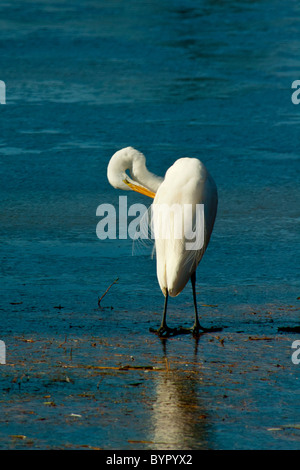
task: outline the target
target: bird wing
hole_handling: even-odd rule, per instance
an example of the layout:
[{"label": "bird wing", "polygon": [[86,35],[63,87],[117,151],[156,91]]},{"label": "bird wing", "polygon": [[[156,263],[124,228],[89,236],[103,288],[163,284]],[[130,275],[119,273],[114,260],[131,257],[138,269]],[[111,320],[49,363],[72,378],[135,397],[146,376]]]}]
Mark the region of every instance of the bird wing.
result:
[{"label": "bird wing", "polygon": [[[166,295],[166,288],[171,296],[176,296],[181,292],[197,267],[207,247],[211,234],[217,210],[217,190],[213,180],[202,163],[198,159],[184,158],[176,161],[174,165],[167,171],[165,179],[158,190],[153,204],[154,212],[153,219],[157,264],[157,276],[162,292]],[[191,211],[190,232],[186,231],[185,207],[189,206]],[[191,232],[202,239],[202,243],[193,245],[189,236]],[[202,218],[197,216],[197,206],[203,205]],[[160,211],[159,206],[170,207],[168,218],[165,211]],[[172,206],[181,208],[181,215],[171,210]]]}]

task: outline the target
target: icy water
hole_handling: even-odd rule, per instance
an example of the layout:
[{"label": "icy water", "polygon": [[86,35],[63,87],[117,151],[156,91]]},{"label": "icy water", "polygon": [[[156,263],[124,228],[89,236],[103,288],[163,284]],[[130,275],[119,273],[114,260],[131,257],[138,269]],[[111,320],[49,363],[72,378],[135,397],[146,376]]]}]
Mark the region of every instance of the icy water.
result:
[{"label": "icy water", "polygon": [[[300,340],[299,297],[299,198],[300,107],[291,103],[292,82],[300,78],[300,6],[297,0],[227,1],[154,0],[149,2],[95,1],[6,1],[0,5],[0,79],[6,83],[6,105],[0,105],[0,204],[1,264],[0,339],[6,343],[6,364],[0,365],[0,449],[300,449],[299,364],[292,363],[292,341]],[[198,302],[203,326],[223,326],[222,332],[203,335],[198,341],[187,335],[162,341],[148,331],[159,324],[164,300],[156,279],[155,261],[150,255],[132,250],[132,240],[99,240],[96,235],[98,205],[107,202],[117,205],[122,192],[112,189],[106,178],[107,163],[115,151],[130,144],[145,153],[149,170],[161,176],[178,157],[196,156],[205,163],[218,185],[219,208],[213,236],[198,270],[197,285]],[[192,289],[189,285],[179,297],[169,300],[169,325],[190,325],[193,320]],[[130,192],[128,202],[150,204],[147,198]],[[98,307],[98,300],[117,277],[119,281],[110,288]],[[278,331],[285,326],[292,331]]]}]

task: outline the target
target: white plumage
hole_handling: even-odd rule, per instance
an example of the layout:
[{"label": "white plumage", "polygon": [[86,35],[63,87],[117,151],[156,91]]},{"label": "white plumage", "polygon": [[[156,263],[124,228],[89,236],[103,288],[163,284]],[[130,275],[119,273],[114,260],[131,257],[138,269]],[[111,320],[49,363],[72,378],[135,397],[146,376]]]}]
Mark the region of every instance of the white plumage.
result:
[{"label": "white plumage", "polygon": [[[153,225],[154,229],[157,266],[157,276],[160,287],[165,297],[165,304],[162,323],[158,330],[150,330],[156,332],[161,336],[188,332],[199,333],[199,331],[216,331],[216,329],[208,329],[201,327],[198,318],[195,289],[195,271],[208,245],[214,225],[218,202],[217,189],[213,179],[202,162],[195,158],[179,158],[167,171],[164,179],[149,172],[146,167],[146,160],[143,154],[131,147],[127,147],[115,153],[109,163],[107,173],[110,184],[116,188],[133,190],[154,198],[153,205]],[[170,212],[169,223],[169,238],[157,236],[160,228],[156,214],[157,209],[162,205],[173,206],[183,209],[185,205],[190,205],[192,216],[191,226],[194,231],[196,224],[196,210],[197,204],[204,204],[204,226],[200,227],[204,232],[204,243],[200,249],[192,250],[185,248],[190,239],[186,237],[184,209],[182,213],[182,222]],[[192,329],[170,329],[166,323],[166,313],[168,296],[177,296],[183,289],[190,278],[192,282],[195,311],[195,322]],[[130,176],[127,175],[126,170],[130,171]]]},{"label": "white plumage", "polygon": [[[173,297],[178,295],[183,289],[193,273],[196,269],[204,253],[209,241],[213,227],[217,209],[217,192],[216,185],[204,166],[198,159],[192,158],[181,158],[174,163],[167,171],[164,180],[157,191],[153,204],[168,204],[170,207],[175,204],[182,206],[192,205],[192,226],[195,227],[195,218],[196,204],[204,204],[204,246],[199,250],[186,250],[186,244],[190,241],[185,237],[184,228],[184,220],[181,226],[181,238],[175,238],[171,236],[170,239],[157,238],[155,242],[157,261],[157,276],[162,292],[166,295],[167,288],[169,295]],[[171,234],[174,233],[174,227],[171,227]]]}]

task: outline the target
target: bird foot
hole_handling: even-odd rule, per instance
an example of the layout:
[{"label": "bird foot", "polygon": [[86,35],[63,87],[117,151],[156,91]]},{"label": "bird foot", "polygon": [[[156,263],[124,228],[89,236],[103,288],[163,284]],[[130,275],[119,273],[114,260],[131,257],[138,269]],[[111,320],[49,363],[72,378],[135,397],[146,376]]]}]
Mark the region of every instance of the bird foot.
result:
[{"label": "bird foot", "polygon": [[222,331],[223,328],[219,327],[216,327],[206,328],[199,325],[195,325],[194,323],[193,327],[189,328],[184,328],[180,327],[179,329],[179,333],[177,334],[191,334],[196,337],[197,337],[205,333],[208,333]]},{"label": "bird foot", "polygon": [[149,331],[158,335],[159,337],[163,338],[175,336],[179,334],[181,334],[180,328],[169,328],[166,324],[165,326],[161,326],[157,329],[151,328],[149,328]]},{"label": "bird foot", "polygon": [[198,337],[204,333],[208,333],[222,331],[223,328],[219,327],[204,328],[199,325],[193,325],[193,327],[189,328],[177,327],[179,328],[169,328],[166,324],[165,326],[161,326],[157,329],[151,328],[149,328],[149,331],[158,335],[159,337],[164,338],[171,337],[184,334],[191,334],[196,337]]}]

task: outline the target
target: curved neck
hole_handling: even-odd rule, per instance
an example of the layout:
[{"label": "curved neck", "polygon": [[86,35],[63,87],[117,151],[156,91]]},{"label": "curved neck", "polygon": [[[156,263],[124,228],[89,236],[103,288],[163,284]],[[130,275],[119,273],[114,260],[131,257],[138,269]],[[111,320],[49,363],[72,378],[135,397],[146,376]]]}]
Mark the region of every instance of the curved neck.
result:
[{"label": "curved neck", "polygon": [[[156,193],[164,178],[155,175],[147,170],[145,157],[142,153],[131,147],[127,147],[116,152],[112,157],[108,165],[107,172],[107,176],[110,183],[113,187],[125,190],[133,189],[134,183],[138,186],[143,187],[153,193]],[[132,184],[128,186],[123,180],[128,179],[128,183]],[[128,169],[130,173],[130,179],[126,172]]]},{"label": "curved neck", "polygon": [[148,189],[156,193],[163,180],[163,178],[156,175],[148,171],[146,167],[145,160],[140,158],[133,158],[130,170],[131,175],[134,180]]}]

